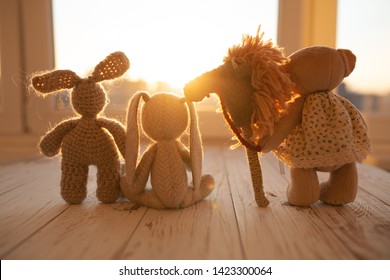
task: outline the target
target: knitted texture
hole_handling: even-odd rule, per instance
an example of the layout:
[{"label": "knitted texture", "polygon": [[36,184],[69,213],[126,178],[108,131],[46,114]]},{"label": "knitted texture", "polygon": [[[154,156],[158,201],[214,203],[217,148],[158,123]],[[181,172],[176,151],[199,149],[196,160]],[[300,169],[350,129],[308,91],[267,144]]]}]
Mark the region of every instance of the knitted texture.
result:
[{"label": "knitted texture", "polygon": [[[266,207],[269,203],[269,202],[264,193],[263,180],[261,167],[257,152],[247,148],[246,151],[247,158],[250,169],[251,179],[256,203],[260,207]],[[248,140],[251,137],[252,131],[250,126],[243,129],[244,135]]]},{"label": "knitted texture", "polygon": [[[127,124],[126,151],[126,179],[121,181],[122,191],[129,200],[142,205],[158,209],[169,208],[184,208],[208,196],[214,187],[214,178],[209,175],[201,176],[203,151],[195,109],[192,103],[186,105],[185,101],[171,94],[160,93],[151,97],[142,91],[134,96],[129,106]],[[142,111],[142,130],[153,142],[144,153],[138,163],[140,128],[138,121],[138,107],[142,97],[145,102]],[[180,138],[188,126],[188,110],[191,116],[190,127],[190,151],[180,142]],[[189,186],[186,170],[187,163],[189,163],[192,173],[193,186]],[[145,189],[150,174],[152,189]]]},{"label": "knitted texture", "polygon": [[73,110],[82,116],[66,120],[56,126],[43,137],[40,142],[40,147],[43,154],[49,157],[56,156],[60,151],[62,155],[61,168],[62,172],[61,181],[61,195],[65,201],[71,204],[79,204],[86,198],[87,192],[88,167],[94,164],[97,168],[97,188],[96,195],[100,202],[111,203],[116,201],[120,194],[119,181],[119,172],[120,166],[118,148],[123,157],[125,150],[125,130],[122,124],[115,120],[106,118],[99,115],[107,104],[106,94],[98,82],[119,77],[125,73],[130,66],[128,58],[121,52],[116,52],[111,54],[98,64],[90,77],[86,79],[81,79],[73,72],[69,70],[59,70],[36,76],[32,80],[32,85],[34,89],[42,93],[48,93],[67,88],[73,88],[71,95],[71,102]]}]

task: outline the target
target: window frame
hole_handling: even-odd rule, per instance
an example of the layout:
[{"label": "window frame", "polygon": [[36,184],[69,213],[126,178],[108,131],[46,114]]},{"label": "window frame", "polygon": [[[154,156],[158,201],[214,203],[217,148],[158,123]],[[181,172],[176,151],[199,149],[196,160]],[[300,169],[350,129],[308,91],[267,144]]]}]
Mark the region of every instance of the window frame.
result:
[{"label": "window frame", "polygon": [[[1,40],[0,53],[3,78],[1,82],[3,103],[3,109],[0,109],[0,133],[26,133],[30,132],[38,134],[46,130],[48,120],[51,125],[75,114],[69,109],[63,109],[59,110],[55,108],[56,95],[49,95],[45,98],[38,97],[28,88],[28,74],[55,68],[52,10],[51,0],[3,0],[2,5],[2,22],[1,36],[7,40]],[[325,44],[334,47],[336,35],[337,0],[279,0],[278,33],[278,44],[285,47],[286,53],[290,53],[296,49],[315,44]],[[226,138],[232,135],[219,114],[200,108],[199,113],[200,124],[204,138]],[[123,110],[113,108],[105,113],[111,117],[126,115]],[[4,79],[10,77],[15,73],[22,73],[16,69],[23,69],[22,71],[27,77],[19,76],[15,79]],[[207,129],[212,125],[216,129]],[[12,119],[12,123],[7,120]]]}]

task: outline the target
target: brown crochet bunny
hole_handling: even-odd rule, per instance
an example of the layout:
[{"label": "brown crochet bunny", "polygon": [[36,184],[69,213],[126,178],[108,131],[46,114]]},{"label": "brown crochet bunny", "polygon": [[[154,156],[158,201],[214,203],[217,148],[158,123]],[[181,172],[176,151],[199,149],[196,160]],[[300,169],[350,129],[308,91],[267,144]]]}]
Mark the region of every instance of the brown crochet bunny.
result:
[{"label": "brown crochet bunny", "polygon": [[82,116],[63,121],[46,134],[40,141],[40,147],[43,154],[49,157],[57,155],[61,149],[62,155],[61,168],[62,172],[61,183],[61,197],[70,204],[80,204],[86,197],[87,191],[86,189],[89,165],[97,165],[97,188],[96,195],[100,202],[111,203],[116,201],[120,195],[119,178],[119,172],[120,166],[118,149],[124,156],[125,140],[125,130],[122,124],[117,121],[100,116],[107,103],[106,93],[98,83],[102,81],[119,77],[127,71],[130,65],[128,58],[121,52],[114,52],[108,56],[96,66],[91,76],[85,79],[80,78],[73,72],[69,70],[59,70],[50,72],[46,74],[33,77],[32,82],[34,89],[42,93],[49,93],[64,89],[73,89],[71,93],[71,103],[75,112]]},{"label": "brown crochet bunny", "polygon": [[[128,112],[126,146],[126,175],[121,182],[121,188],[126,197],[131,201],[146,206],[159,209],[168,208],[183,208],[193,204],[209,195],[214,187],[214,178],[209,175],[202,176],[202,153],[203,153],[196,112],[193,104],[172,94],[162,93],[156,94],[151,97],[146,93],[140,92],[135,95],[130,103]],[[141,97],[145,102],[142,111],[142,129],[154,142],[144,153],[138,164],[139,142],[138,108]],[[190,114],[190,152],[179,140],[188,125],[188,110]],[[186,171],[186,165],[190,166],[192,172],[193,186],[189,186]],[[150,174],[152,190],[144,190]]]}]

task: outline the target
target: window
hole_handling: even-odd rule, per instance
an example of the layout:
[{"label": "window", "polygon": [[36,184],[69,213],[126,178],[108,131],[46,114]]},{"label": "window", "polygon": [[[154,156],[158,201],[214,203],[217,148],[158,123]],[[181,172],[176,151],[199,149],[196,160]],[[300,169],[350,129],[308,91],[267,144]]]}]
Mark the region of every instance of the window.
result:
[{"label": "window", "polygon": [[278,0],[225,0],[205,1],[193,0],[189,1],[171,0],[160,1],[156,0],[135,1],[115,0],[53,0],[54,41],[55,45],[55,63],[57,69],[70,69],[84,77],[97,63],[112,51],[121,50],[130,58],[131,66],[126,75],[127,80],[121,83],[108,84],[110,91],[111,109],[126,106],[131,94],[139,90],[148,90],[151,94],[161,91],[172,91],[180,94],[185,83],[202,73],[220,65],[229,47],[240,42],[243,33],[254,34],[260,24],[267,37],[276,40]]},{"label": "window", "polygon": [[389,148],[390,138],[390,132],[388,129],[390,122],[390,80],[388,76],[388,66],[390,63],[390,58],[387,54],[390,47],[390,40],[388,33],[390,26],[390,18],[387,13],[390,9],[390,2],[385,0],[374,0],[370,1],[358,0],[338,0],[337,37],[337,47],[351,49],[357,57],[357,61],[355,69],[351,74],[339,88],[338,92],[350,100],[355,106],[361,110],[368,125],[368,129],[372,144],[372,152],[366,162],[390,170],[390,152]]},{"label": "window", "polygon": [[[207,1],[191,0],[187,1],[173,0],[160,1],[156,0],[135,1],[115,0],[52,0],[53,28],[55,52],[55,68],[60,69],[71,69],[82,77],[87,76],[98,62],[111,52],[121,50],[129,57],[131,65],[123,80],[103,83],[109,93],[110,104],[104,113],[124,122],[128,101],[135,92],[142,90],[153,94],[157,92],[170,91],[181,95],[184,84],[204,72],[219,66],[231,45],[239,43],[243,33],[255,34],[260,23],[266,37],[276,41],[278,5],[278,0],[219,0]],[[197,105],[203,138],[224,137],[229,140],[231,134],[222,117],[215,113],[219,103],[216,97],[212,97]],[[68,93],[57,96],[54,108],[68,110]]]},{"label": "window", "polygon": [[356,67],[351,76],[345,79],[345,83],[339,89],[339,93],[345,96],[349,99],[361,110],[366,113],[374,112],[382,114],[390,112],[390,80],[388,76],[388,65],[390,65],[390,58],[387,54],[390,47],[390,37],[387,35],[390,27],[390,18],[387,13],[390,9],[390,2],[385,0],[375,0],[371,1],[357,0],[338,0],[337,37],[337,47],[351,49],[357,57],[357,62]]},{"label": "window", "polygon": [[[361,105],[376,146],[376,155],[389,163],[388,142],[390,138],[385,128],[389,123],[389,117],[377,119],[378,115],[389,115],[389,80],[382,78],[388,72],[379,68],[388,64],[387,50],[390,46],[386,31],[390,26],[388,17],[381,12],[390,10],[387,1],[374,0],[369,2],[360,0],[224,0],[202,1],[147,0],[137,1],[115,0],[46,0],[20,1],[0,1],[0,158],[4,158],[4,151],[19,152],[21,146],[26,147],[25,142],[20,142],[17,137],[30,138],[28,145],[35,153],[37,140],[50,126],[73,114],[67,105],[67,93],[62,95],[51,95],[44,99],[28,93],[26,76],[37,71],[56,69],[71,69],[83,77],[88,74],[97,63],[112,51],[123,50],[131,60],[131,67],[123,80],[107,84],[111,104],[105,113],[124,122],[127,103],[133,92],[146,89],[151,93],[159,91],[173,91],[180,94],[184,83],[202,73],[219,65],[226,54],[228,47],[239,42],[243,33],[255,33],[260,23],[266,35],[285,48],[287,55],[299,48],[316,44],[350,48],[357,54],[358,62],[355,70],[345,83],[345,90],[364,94],[356,94],[361,100]],[[222,117],[215,114],[217,98],[198,106],[203,137],[232,137]],[[379,84],[384,90],[376,90]],[[363,80],[364,86],[357,85]],[[370,90],[363,88],[370,85]]]}]

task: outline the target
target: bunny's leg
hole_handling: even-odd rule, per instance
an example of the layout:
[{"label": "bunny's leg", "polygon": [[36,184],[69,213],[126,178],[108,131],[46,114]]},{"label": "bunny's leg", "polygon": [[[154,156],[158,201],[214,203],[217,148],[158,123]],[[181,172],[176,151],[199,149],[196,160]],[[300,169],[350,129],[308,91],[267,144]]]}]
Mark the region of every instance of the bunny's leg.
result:
[{"label": "bunny's leg", "polygon": [[129,200],[137,204],[143,205],[144,206],[153,208],[158,209],[163,209],[166,207],[165,206],[152,190],[146,190],[141,193],[135,194],[131,194],[129,198]]},{"label": "bunny's leg", "polygon": [[108,162],[104,164],[97,166],[97,188],[96,195],[99,200],[104,203],[113,203],[119,198],[120,194],[120,176],[119,172],[120,168],[119,161],[115,159],[116,160],[112,160],[111,164]]},{"label": "bunny's leg", "polygon": [[331,172],[328,182],[321,183],[321,191],[320,200],[327,204],[336,205],[343,205],[354,201],[356,197],[358,185],[358,178],[356,164],[355,162],[346,164],[339,168]]},{"label": "bunny's leg", "polygon": [[215,183],[214,178],[210,175],[205,175],[201,177],[201,182],[199,190],[197,191],[192,187],[187,187],[187,192],[183,201],[180,205],[180,208],[184,208],[189,206],[203,199],[209,195],[212,191],[214,188]]},{"label": "bunny's leg", "polygon": [[297,206],[309,206],[314,203],[319,199],[320,195],[320,187],[318,177],[315,169],[313,168],[307,169],[290,167],[291,179],[291,183],[287,189],[287,197],[290,204]]},{"label": "bunny's leg", "polygon": [[75,164],[64,159],[63,158],[61,165],[62,172],[61,183],[61,196],[67,203],[72,204],[80,204],[86,197],[87,192],[86,185],[87,187],[88,170],[88,166]]}]

